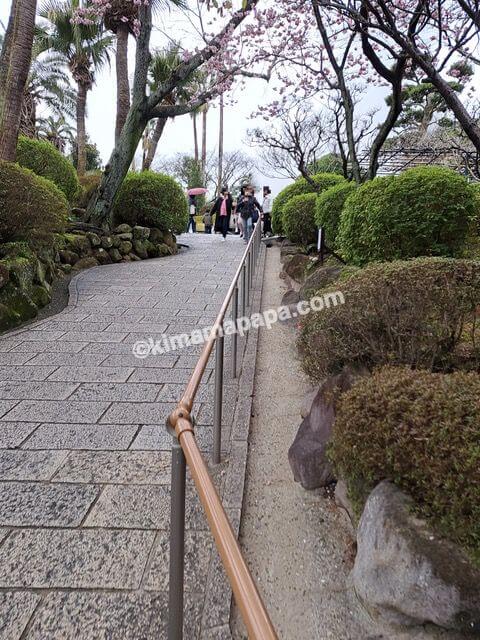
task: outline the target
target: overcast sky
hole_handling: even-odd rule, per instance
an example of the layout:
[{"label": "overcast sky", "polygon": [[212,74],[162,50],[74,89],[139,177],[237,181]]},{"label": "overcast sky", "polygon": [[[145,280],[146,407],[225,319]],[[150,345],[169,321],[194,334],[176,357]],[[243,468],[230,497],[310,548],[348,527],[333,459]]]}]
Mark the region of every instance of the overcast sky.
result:
[{"label": "overcast sky", "polygon": [[[88,95],[87,132],[92,141],[96,143],[101,153],[104,163],[108,160],[113,147],[116,103],[115,98],[116,92],[114,70],[114,60],[110,69],[106,67],[98,76],[94,88]],[[256,122],[248,117],[261,103],[267,101],[269,92],[266,82],[258,80],[248,80],[246,89],[234,91],[236,105],[225,107],[225,135],[224,146],[226,151],[241,149],[250,154],[255,152],[244,144],[248,129],[253,127]],[[192,120],[188,114],[169,122],[162,137],[156,157],[167,157],[178,152],[193,153],[193,137]],[[161,16],[154,21],[160,28],[154,30],[152,37],[152,47],[164,47],[167,41],[160,29],[168,24],[169,35],[173,37],[185,38],[186,27],[177,11],[175,14]],[[209,109],[207,131],[207,145],[211,150],[217,145],[218,135],[218,108]],[[258,174],[256,182],[259,186],[270,184],[274,193],[278,192],[290,180],[277,180]],[[6,25],[10,10],[11,0],[0,0],[0,20]],[[135,41],[130,37],[130,75],[133,75]],[[43,0],[38,0],[40,7]]]}]

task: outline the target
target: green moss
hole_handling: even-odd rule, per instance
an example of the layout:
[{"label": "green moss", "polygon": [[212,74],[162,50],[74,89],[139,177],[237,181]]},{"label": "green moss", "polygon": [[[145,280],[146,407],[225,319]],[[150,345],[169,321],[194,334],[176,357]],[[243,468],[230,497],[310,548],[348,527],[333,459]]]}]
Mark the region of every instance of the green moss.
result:
[{"label": "green moss", "polygon": [[18,315],[22,321],[35,318],[38,312],[38,308],[27,293],[20,289],[14,286],[13,282],[8,282],[0,291],[0,303],[6,306],[11,311]]},{"label": "green moss", "polygon": [[417,512],[431,523],[437,531],[459,544],[480,564],[480,450],[479,435],[480,413],[480,376],[476,373],[437,374],[400,367],[382,367],[370,377],[359,379],[353,387],[340,398],[329,453],[339,476],[345,479],[357,513],[360,512],[368,494],[379,481],[388,479],[414,498]]},{"label": "green moss", "polygon": [[51,302],[51,296],[47,289],[42,286],[38,285],[33,285],[30,296],[32,301],[36,306],[40,308],[45,306]]},{"label": "green moss", "polygon": [[11,308],[1,303],[0,304],[0,332],[2,332],[15,327],[19,325],[22,321],[20,314],[15,311]]}]

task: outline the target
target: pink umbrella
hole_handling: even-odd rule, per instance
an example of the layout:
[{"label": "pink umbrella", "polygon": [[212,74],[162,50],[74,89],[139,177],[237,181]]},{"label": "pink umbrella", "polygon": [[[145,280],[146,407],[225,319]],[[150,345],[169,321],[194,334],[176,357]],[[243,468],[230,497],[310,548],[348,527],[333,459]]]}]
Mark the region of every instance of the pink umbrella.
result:
[{"label": "pink umbrella", "polygon": [[205,188],[199,187],[197,188],[192,188],[187,191],[187,194],[191,196],[199,195],[203,195],[209,191]]}]

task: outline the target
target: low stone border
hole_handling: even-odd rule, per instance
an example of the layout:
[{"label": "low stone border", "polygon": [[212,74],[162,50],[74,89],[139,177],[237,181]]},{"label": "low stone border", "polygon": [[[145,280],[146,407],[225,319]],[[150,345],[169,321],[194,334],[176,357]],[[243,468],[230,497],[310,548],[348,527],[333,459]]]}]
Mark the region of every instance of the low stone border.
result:
[{"label": "low stone border", "polygon": [[[238,393],[236,406],[231,428],[229,461],[222,498],[224,506],[237,539],[239,535],[243,504],[248,452],[248,443],[253,397],[258,338],[258,330],[248,333],[242,349],[243,359],[237,359],[241,366],[241,371],[238,381]],[[233,594],[217,550],[213,546],[205,591],[205,600],[201,623],[200,640],[231,640],[230,622]],[[262,245],[258,262],[258,267],[252,290],[252,302],[249,311],[252,315],[260,310],[266,252],[266,248]]]}]

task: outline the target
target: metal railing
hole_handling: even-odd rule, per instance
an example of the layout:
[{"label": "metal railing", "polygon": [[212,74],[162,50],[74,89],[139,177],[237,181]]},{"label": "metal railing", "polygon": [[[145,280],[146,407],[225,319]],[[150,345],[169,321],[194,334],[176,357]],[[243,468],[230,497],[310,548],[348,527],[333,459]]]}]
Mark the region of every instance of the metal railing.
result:
[{"label": "metal railing", "polygon": [[[243,557],[240,547],[204,460],[195,439],[193,419],[191,413],[194,401],[214,345],[216,349],[215,367],[213,464],[219,464],[221,457],[222,414],[224,359],[224,335],[219,331],[223,324],[231,301],[233,323],[239,318],[239,294],[241,293],[241,315],[245,317],[252,293],[253,280],[261,245],[261,224],[257,224],[253,232],[219,312],[180,401],[167,420],[167,427],[173,436],[172,454],[169,601],[168,640],[179,640],[183,639],[184,598],[185,506],[186,464],[188,466],[205,513],[236,601],[251,640],[275,640],[277,636],[250,572]],[[237,378],[238,335],[233,332],[231,351],[232,376]]]}]

